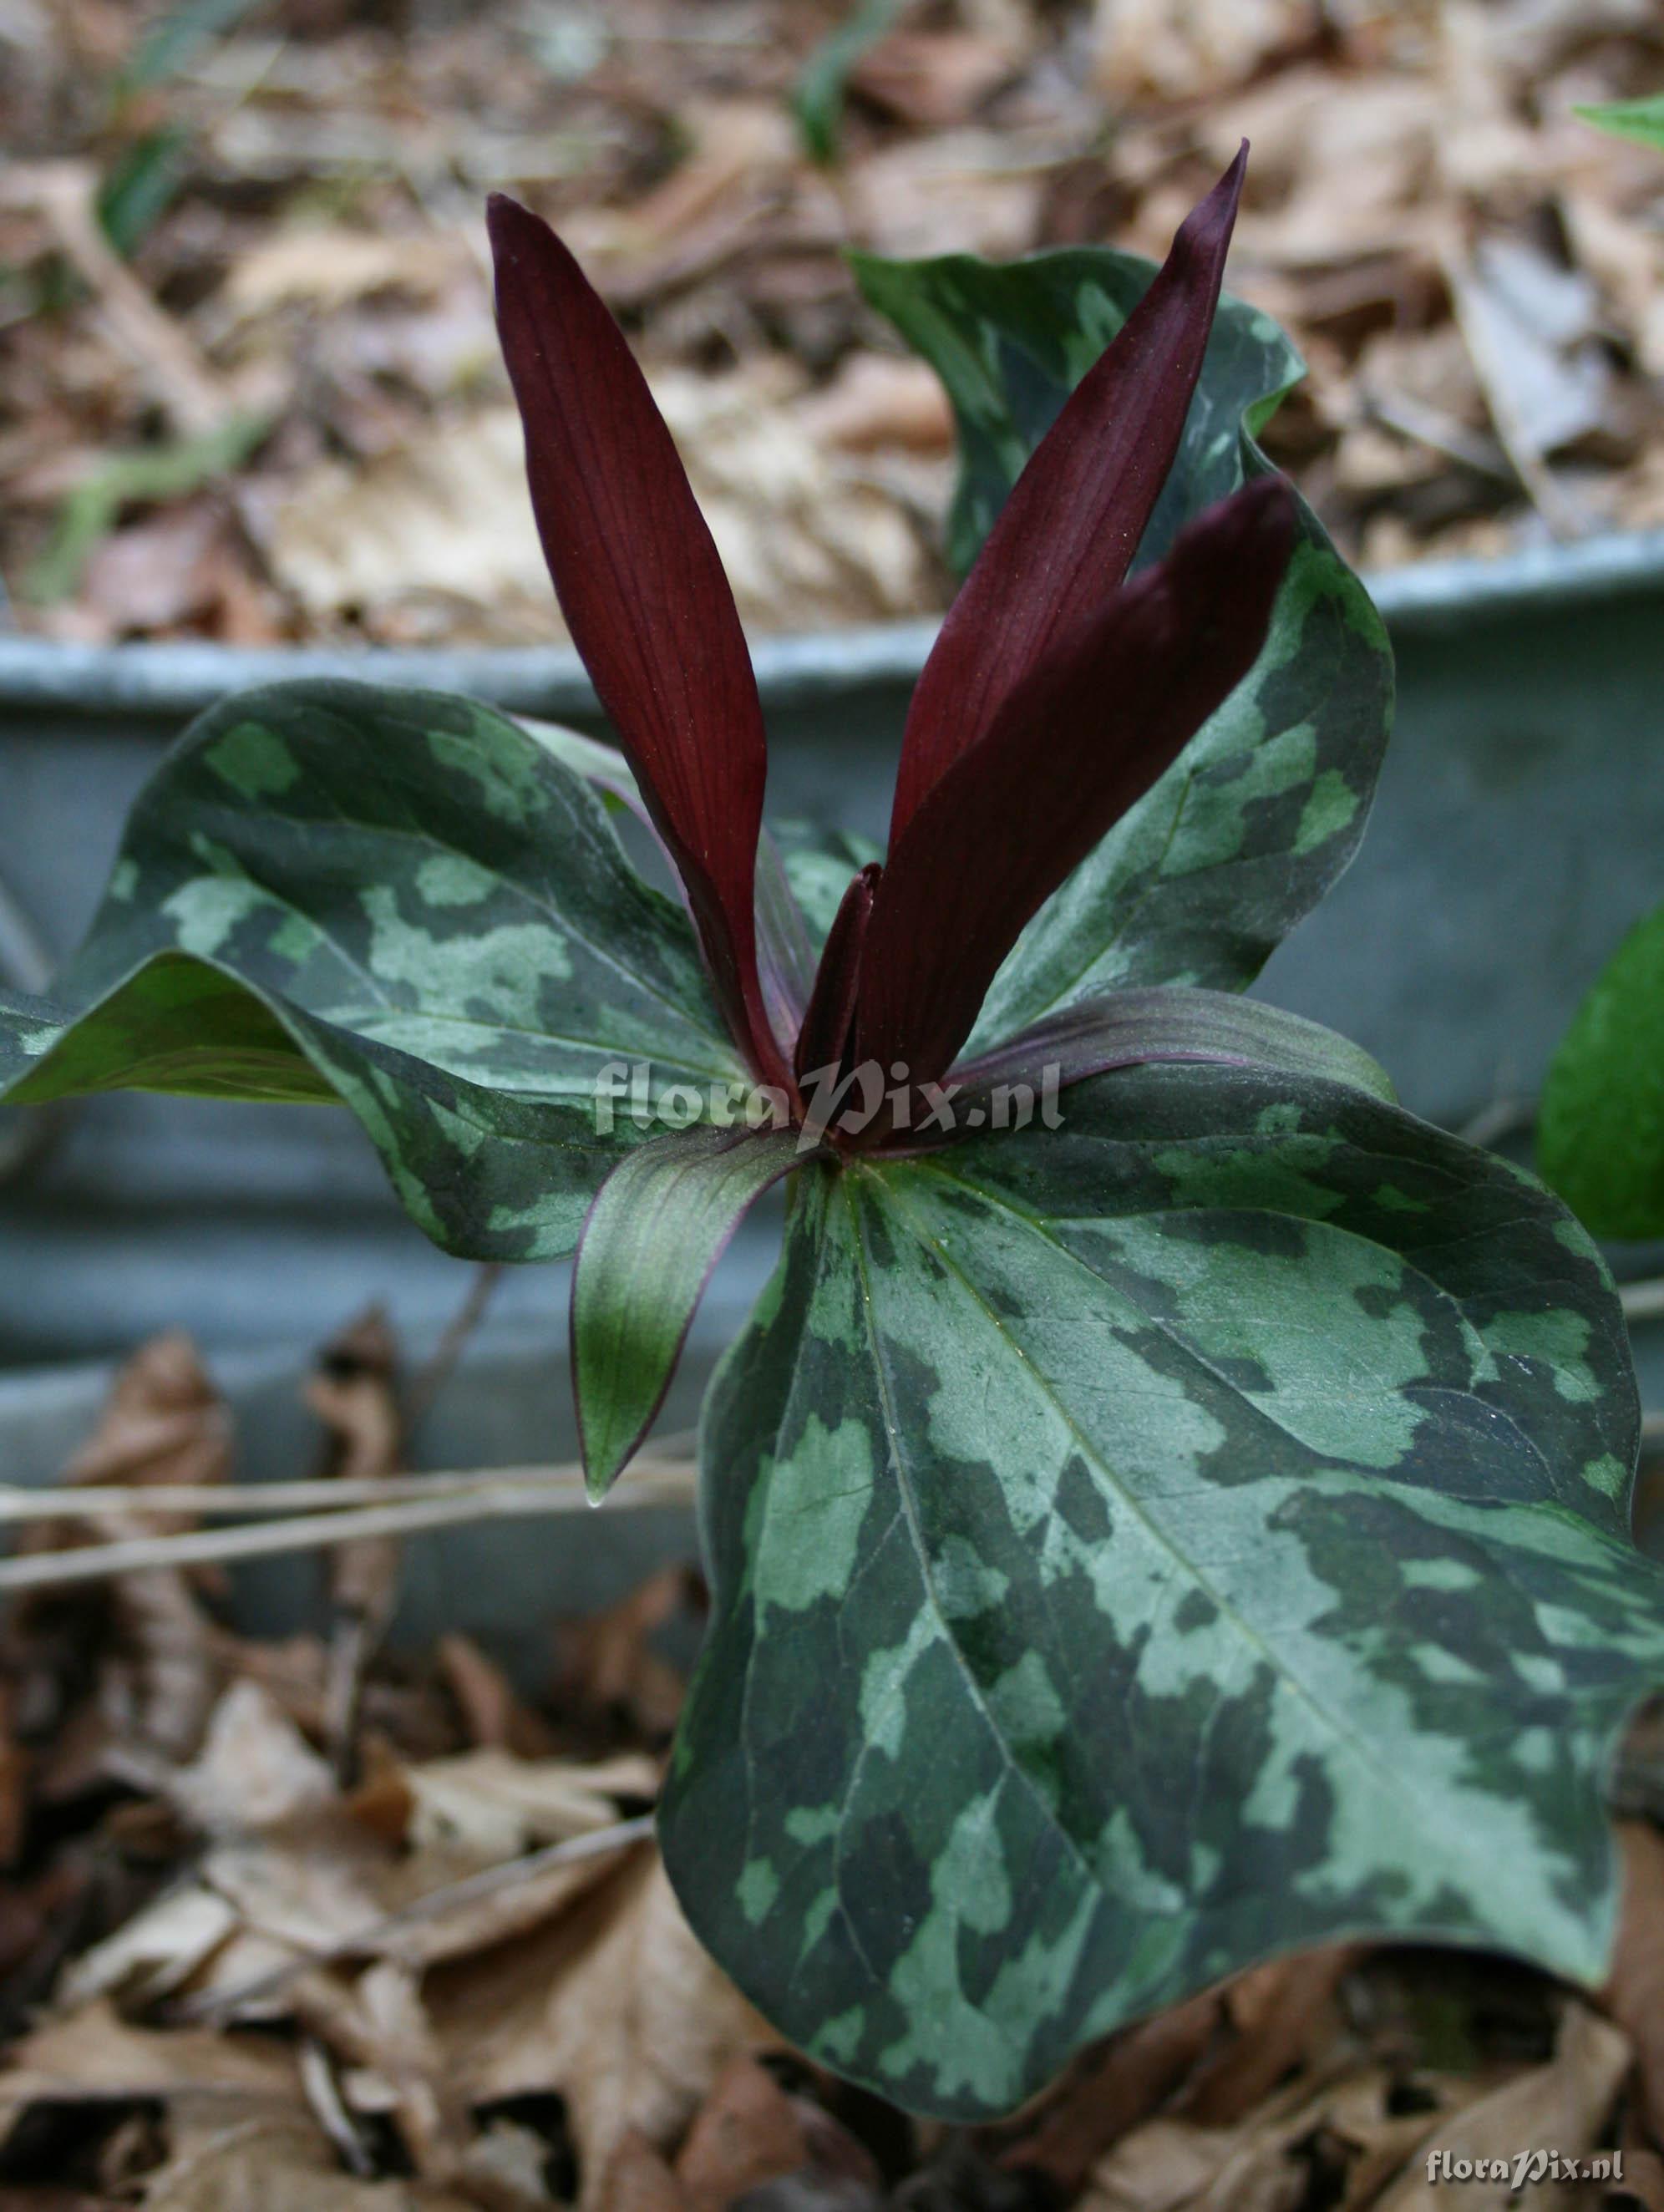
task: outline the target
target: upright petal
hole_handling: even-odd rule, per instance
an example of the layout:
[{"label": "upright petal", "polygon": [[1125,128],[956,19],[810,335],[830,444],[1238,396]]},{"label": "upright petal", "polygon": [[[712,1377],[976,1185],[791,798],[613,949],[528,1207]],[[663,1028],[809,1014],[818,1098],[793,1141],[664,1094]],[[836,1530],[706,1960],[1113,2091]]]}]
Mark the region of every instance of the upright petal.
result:
[{"label": "upright petal", "polygon": [[1246,167],[1247,142],[1229,171],[1180,228],[1166,261],[1119,333],[1076,390],[1023,471],[946,618],[914,694],[905,732],[891,818],[892,848],[939,777],[987,733],[1004,704],[1051,648],[1101,606],[1108,591],[1124,579],[1176,453],[1211,331]]},{"label": "upright petal", "polygon": [[766,739],[753,671],[730,588],[673,442],[620,330],[567,249],[542,220],[507,198],[494,194],[489,206],[501,342],[524,424],[531,502],[552,579],[568,627],[685,886],[720,1002],[732,1034],[760,1073],[779,1080],[782,1058],[763,1012],[757,974],[752,884],[766,772]]},{"label": "upright petal", "polygon": [[944,775],[911,819],[877,887],[862,963],[853,1059],[907,1062],[915,1083],[938,1079],[967,1036],[993,975],[1029,917],[1164,769],[1254,663],[1297,529],[1293,495],[1283,479],[1266,476],[1244,487],[1183,532],[1166,560],[1110,595],[1096,619],[1036,668],[1005,700],[985,738]]},{"label": "upright petal", "polygon": [[862,949],[882,866],[871,862],[850,881],[829,933],[797,1042],[793,1068],[800,1079],[843,1061],[854,1018]]}]

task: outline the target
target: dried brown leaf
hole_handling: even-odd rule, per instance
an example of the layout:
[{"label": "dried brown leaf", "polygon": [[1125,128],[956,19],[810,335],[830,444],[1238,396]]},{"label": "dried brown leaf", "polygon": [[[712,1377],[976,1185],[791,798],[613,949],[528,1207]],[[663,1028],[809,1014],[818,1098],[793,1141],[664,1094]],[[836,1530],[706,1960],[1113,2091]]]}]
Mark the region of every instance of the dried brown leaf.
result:
[{"label": "dried brown leaf", "polygon": [[250,2123],[214,2136],[171,2161],[149,2179],[144,2201],[147,2212],[476,2212],[467,2198],[417,2180],[361,2180],[340,2172],[327,2139],[308,2120],[282,2123]]},{"label": "dried brown leaf", "polygon": [[250,319],[281,306],[301,304],[323,313],[336,313],[369,295],[396,292],[418,301],[438,301],[461,274],[479,274],[465,240],[459,234],[414,234],[402,236],[348,229],[338,225],[307,224],[283,229],[254,242],[233,264],[222,298],[235,318]]},{"label": "dried brown leaf", "polygon": [[753,2053],[735,2058],[721,2075],[696,2116],[675,2160],[674,2172],[693,2212],[718,2212],[765,2184],[797,2176],[852,2184],[876,2201],[884,2194],[883,2177],[871,2153],[832,2116],[807,2095],[791,2093]]},{"label": "dried brown leaf", "polygon": [[1029,251],[1036,241],[1046,185],[1043,167],[995,131],[968,126],[926,138],[908,140],[873,153],[848,176],[846,187],[851,225],[863,247],[900,258],[963,251],[1004,259]]},{"label": "dried brown leaf", "polygon": [[1220,2028],[1220,2004],[1218,1992],[1209,1992],[1152,2015],[1080,2056],[1062,2081],[1013,2125],[1018,2131],[1000,2153],[1000,2164],[1015,2169],[1033,2168],[1067,2196],[1078,2191],[1095,2164],[1109,2148],[1163,2107],[1193,2074]]},{"label": "dried brown leaf", "polygon": [[610,2159],[602,2185],[592,2198],[595,2212],[691,2212],[689,2197],[669,2163],[638,2131],[627,2130]]},{"label": "dried brown leaf", "polygon": [[292,2051],[276,2038],[251,2033],[230,2037],[203,2029],[159,2030],[133,2027],[121,2021],[107,2000],[100,1998],[66,2015],[48,2021],[12,2045],[0,2077],[0,2108],[15,2112],[32,2102],[185,2098],[222,2100],[228,2104],[300,2108],[301,2096]]},{"label": "dried brown leaf", "polygon": [[131,2008],[144,2006],[185,1984],[238,1930],[238,1915],[228,1900],[200,1884],[189,1882],[170,1890],[123,1923],[116,1931],[76,1958],[61,1978],[57,1996],[60,2004],[71,2010],[103,1996]]},{"label": "dried brown leaf", "polygon": [[[190,1757],[199,1742],[218,1686],[219,1668],[215,1635],[187,1575],[165,1568],[123,1575],[95,1606],[91,1644],[101,1661],[95,1711],[58,1718],[53,1762],[60,1770],[73,1742],[76,1782],[110,1774],[148,1788],[163,1781],[175,1761]],[[64,1470],[64,1487],[207,1484],[225,1481],[231,1470],[231,1434],[227,1413],[187,1337],[176,1334],[153,1339],[118,1372],[92,1437]],[[45,1552],[189,1527],[184,1516],[104,1511],[27,1527],[19,1549]],[[38,1601],[21,1606],[17,1618],[21,1651],[52,1650],[52,1605]],[[76,1613],[76,1659],[84,1662],[88,1642],[88,1614]],[[61,1771],[43,1786],[71,1787],[70,1773]]]},{"label": "dried brown leaf", "polygon": [[406,1769],[402,1778],[410,1800],[404,1838],[409,1846],[476,1865],[497,1864],[538,1846],[613,1825],[619,1818],[618,1800],[653,1802],[659,1791],[659,1763],[643,1753],[626,1753],[594,1765],[556,1759],[523,1760],[507,1752],[485,1748]]},{"label": "dried brown leaf", "polygon": [[[307,1402],[324,1424],[328,1435],[321,1470],[324,1479],[372,1482],[391,1479],[402,1467],[403,1422],[397,1391],[397,1346],[385,1316],[375,1307],[337,1334],[320,1353],[305,1389]],[[398,1595],[402,1547],[396,1538],[364,1538],[337,1547],[326,1555],[331,1626],[325,1696],[325,1734],[334,1772],[344,1782],[357,1771],[359,1726],[365,1677],[392,1617]]]},{"label": "dried brown leaf", "polygon": [[1615,1947],[1612,1975],[1601,1996],[1605,2008],[1634,2045],[1640,2114],[1656,2146],[1664,2150],[1664,1833],[1649,1820],[1621,1820],[1617,1826],[1624,1860],[1624,1882],[1618,1938]]},{"label": "dried brown leaf", "polygon": [[929,129],[964,124],[992,94],[1011,78],[1017,57],[1007,40],[972,31],[923,31],[903,29],[892,33],[862,57],[849,78],[850,88],[902,120]]},{"label": "dried brown leaf", "polygon": [[1186,2116],[1201,2126],[1225,2126],[1243,2119],[1293,2070],[1336,2039],[1335,1993],[1358,1954],[1347,1947],[1332,1947],[1274,1960],[1236,1978],[1224,1992],[1224,2008],[1233,2037],[1201,2067],[1185,2087],[1180,2104]]},{"label": "dried brown leaf", "polygon": [[[92,1437],[70,1461],[61,1477],[65,1486],[127,1484],[140,1489],[148,1484],[195,1486],[224,1482],[231,1474],[233,1443],[229,1417],[189,1337],[174,1331],[150,1340],[118,1371]],[[179,1516],[147,1516],[151,1529],[169,1530],[191,1525]]]},{"label": "dried brown leaf", "polygon": [[1313,14],[1307,0],[1097,0],[1094,10],[1096,83],[1108,99],[1120,104],[1153,95],[1166,100],[1193,100],[1215,95],[1242,82],[1271,54],[1298,46],[1310,37]]},{"label": "dried brown leaf", "polygon": [[586,2212],[600,2203],[610,2160],[630,2130],[662,2148],[678,2136],[734,2055],[779,2041],[689,1931],[655,1851],[640,1848],[561,1917],[496,1952],[430,1974],[426,1987],[428,2012],[447,2071],[471,2104],[551,2091],[565,2098],[580,2166]]},{"label": "dried brown leaf", "polygon": [[505,1672],[468,1637],[452,1631],[440,1637],[434,1653],[439,1672],[459,1711],[467,1738],[474,1746],[503,1748],[526,1759],[543,1756],[552,1749],[552,1735],[544,1718],[520,1698]]},{"label": "dried brown leaf", "polygon": [[651,1638],[682,1612],[703,1605],[702,1584],[693,1569],[673,1565],[655,1571],[614,1605],[580,1620],[562,1622],[556,1632],[556,1664],[550,1698],[556,1710],[582,1722],[611,1726],[651,1741],[667,1740],[679,1713],[685,1686],[679,1674],[653,1650]]},{"label": "dried brown leaf", "polygon": [[167,1795],[180,1814],[200,1832],[211,1837],[235,1837],[289,1822],[334,1803],[338,1794],[330,1770],[268,1692],[253,1681],[234,1682],[215,1704],[198,1757],[171,1778]]},{"label": "dried brown leaf", "polygon": [[[1378,2200],[1378,2212],[1436,2212],[1448,2202],[1448,2188],[1428,2178],[1426,2160],[1437,2152],[1467,2160],[1508,2160],[1536,2147],[1558,2151],[1563,2158],[1582,2158],[1600,2141],[1633,2057],[1628,2036],[1580,2004],[1568,2002],[1553,2057],[1473,2101],[1424,2139],[1402,2175]],[[1507,2182],[1473,2182],[1462,2190],[1463,2203],[1473,2212],[1503,2212],[1515,2202]],[[1531,2203],[1542,2212],[1577,2204],[1575,2187],[1545,2181],[1533,2184]]]}]

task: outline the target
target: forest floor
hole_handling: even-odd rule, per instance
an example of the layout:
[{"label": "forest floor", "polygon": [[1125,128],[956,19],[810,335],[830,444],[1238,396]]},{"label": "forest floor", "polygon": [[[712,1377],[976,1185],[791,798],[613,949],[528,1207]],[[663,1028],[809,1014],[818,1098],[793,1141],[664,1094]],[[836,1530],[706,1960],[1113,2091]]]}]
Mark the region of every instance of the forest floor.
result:
[{"label": "forest floor", "polygon": [[[489,188],[515,190],[560,225],[640,347],[754,631],[824,628],[936,611],[951,589],[938,550],[952,471],[951,426],[939,388],[856,294],[842,249],[905,256],[1111,243],[1155,254],[1247,135],[1254,154],[1229,281],[1291,330],[1310,366],[1269,441],[1354,561],[1368,568],[1664,522],[1664,162],[1580,120],[1576,107],[1664,83],[1664,16],[1653,0],[512,0],[465,9],[448,0],[2,0],[0,56],[0,564],[18,628],[57,637],[526,644],[562,636],[530,523],[515,421],[493,337],[482,209]],[[828,47],[846,15],[867,34]]]}]

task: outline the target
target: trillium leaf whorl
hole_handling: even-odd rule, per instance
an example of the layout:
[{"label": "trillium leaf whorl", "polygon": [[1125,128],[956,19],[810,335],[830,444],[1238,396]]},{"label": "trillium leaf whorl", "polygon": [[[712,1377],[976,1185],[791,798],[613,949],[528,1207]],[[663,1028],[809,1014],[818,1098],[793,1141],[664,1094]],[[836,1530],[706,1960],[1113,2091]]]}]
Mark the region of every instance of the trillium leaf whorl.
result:
[{"label": "trillium leaf whorl", "polygon": [[[674,1753],[660,1832],[687,1914],[743,1990],[821,2060],[920,2110],[979,2118],[1037,2090],[1081,2042],[1287,1947],[1363,1935],[1499,1946],[1585,1984],[1606,1972],[1617,1893],[1602,1777],[1626,1712],[1664,1677],[1664,1577],[1628,1540],[1637,1407],[1620,1310],[1598,1252],[1531,1177],[1415,1120],[1357,1047],[1239,994],[1357,847],[1391,711],[1391,656],[1364,592],[1254,440],[1300,365],[1278,332],[1218,289],[1244,173],[1240,157],[1184,226],[1161,270],[1120,254],[858,266],[867,293],[943,370],[967,464],[955,521],[969,578],[922,675],[904,732],[889,853],[847,834],[766,836],[762,714],[732,595],[675,449],[622,334],[567,251],[534,214],[494,199],[498,313],[550,577],[623,750],[451,699],[340,684],[285,684],[217,708],[190,729],[137,805],[103,909],[52,997],[0,1006],[0,1093],[24,1102],[121,1085],[349,1106],[413,1218],[447,1249],[500,1260],[577,1255],[570,1358],[594,1494],[622,1470],[661,1402],[710,1270],[749,1206],[787,1182],[785,1257],[710,1391],[701,1426],[701,1506],[714,1615]],[[636,873],[613,829],[622,813],[648,823],[680,882],[680,903]]]}]

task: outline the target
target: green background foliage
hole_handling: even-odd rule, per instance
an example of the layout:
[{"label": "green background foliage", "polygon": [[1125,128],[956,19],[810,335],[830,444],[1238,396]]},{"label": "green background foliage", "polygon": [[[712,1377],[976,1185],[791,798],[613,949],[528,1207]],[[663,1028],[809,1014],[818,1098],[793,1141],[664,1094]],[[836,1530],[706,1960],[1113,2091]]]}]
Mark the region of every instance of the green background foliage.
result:
[{"label": "green background foliage", "polygon": [[1546,1177],[1598,1235],[1638,1239],[1664,1236],[1664,907],[1643,921],[1619,947],[1586,997],[1550,1066],[1540,1106],[1538,1135],[1540,1164]]}]

